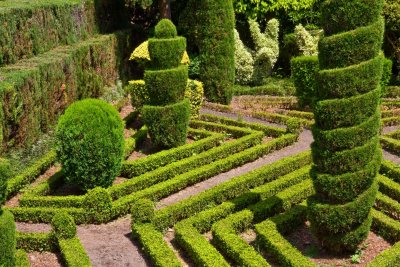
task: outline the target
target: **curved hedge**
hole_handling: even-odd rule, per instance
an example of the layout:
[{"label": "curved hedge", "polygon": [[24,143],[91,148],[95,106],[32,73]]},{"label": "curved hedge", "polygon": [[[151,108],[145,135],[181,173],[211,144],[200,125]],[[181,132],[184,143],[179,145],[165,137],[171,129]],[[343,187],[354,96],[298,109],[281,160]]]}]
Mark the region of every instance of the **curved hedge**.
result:
[{"label": "curved hedge", "polygon": [[384,22],[380,15],[382,11],[383,0],[326,0],[322,8],[322,14],[325,36],[319,43],[319,60],[320,70],[316,77],[316,102],[314,108],[315,124],[312,129],[315,142],[312,146],[314,166],[311,173],[316,193],[308,202],[309,206],[308,214],[312,230],[323,246],[332,251],[339,252],[346,250],[353,250],[367,237],[371,224],[370,210],[375,200],[378,188],[376,177],[380,167],[382,156],[379,140],[380,114],[379,107],[381,91],[380,82],[383,70],[383,58],[381,50],[384,28]]},{"label": "curved hedge", "polygon": [[152,64],[151,68],[146,70],[144,75],[145,89],[149,94],[148,106],[143,106],[143,116],[145,124],[148,126],[150,135],[154,144],[160,147],[170,148],[182,145],[186,142],[187,132],[190,115],[190,105],[188,101],[184,100],[188,77],[188,67],[180,64],[183,55],[186,50],[186,38],[177,36],[176,29],[173,23],[167,19],[163,19],[157,25],[155,31],[155,38],[149,39],[149,52]]}]

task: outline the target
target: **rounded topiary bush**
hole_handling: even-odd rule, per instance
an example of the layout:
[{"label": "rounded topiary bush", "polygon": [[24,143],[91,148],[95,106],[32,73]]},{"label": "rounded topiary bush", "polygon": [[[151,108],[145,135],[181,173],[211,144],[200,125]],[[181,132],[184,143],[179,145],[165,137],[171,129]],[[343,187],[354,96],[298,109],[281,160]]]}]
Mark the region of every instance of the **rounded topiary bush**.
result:
[{"label": "rounded topiary bush", "polygon": [[15,260],[16,246],[16,237],[15,232],[16,228],[13,215],[8,211],[4,211],[0,216],[0,266],[5,267],[14,267],[16,259]]},{"label": "rounded topiary bush", "polygon": [[148,199],[140,199],[136,201],[135,201],[131,209],[131,214],[132,224],[137,223],[142,223],[151,222],[153,219],[155,215],[155,209],[154,202]]},{"label": "rounded topiary bush", "polygon": [[106,222],[109,218],[111,213],[112,207],[112,200],[110,195],[106,189],[100,187],[96,187],[96,188],[89,190],[84,199],[83,204],[84,208],[91,217],[93,221],[99,223]]},{"label": "rounded topiary bush", "polygon": [[56,213],[51,222],[54,234],[55,235],[57,239],[69,239],[75,237],[76,233],[76,225],[74,220],[72,216],[71,217],[68,213],[62,212],[58,213]]},{"label": "rounded topiary bush", "polygon": [[173,38],[177,36],[177,30],[174,24],[168,19],[163,19],[159,21],[155,28],[155,37],[158,38]]},{"label": "rounded topiary bush", "polygon": [[62,165],[66,181],[77,185],[84,190],[88,190],[97,186],[104,187],[111,186],[120,169],[123,157],[124,149],[124,139],[123,134],[124,128],[124,124],[118,113],[112,106],[101,100],[93,99],[86,99],[75,103],[71,105],[60,119],[57,128],[57,146],[56,146],[58,158]]}]

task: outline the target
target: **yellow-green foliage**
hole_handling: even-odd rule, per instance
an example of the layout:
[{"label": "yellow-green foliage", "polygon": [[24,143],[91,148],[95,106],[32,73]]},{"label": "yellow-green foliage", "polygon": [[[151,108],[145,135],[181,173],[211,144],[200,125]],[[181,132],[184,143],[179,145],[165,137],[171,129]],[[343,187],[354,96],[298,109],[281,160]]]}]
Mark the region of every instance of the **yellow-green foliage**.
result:
[{"label": "yellow-green foliage", "polygon": [[[133,52],[130,57],[130,60],[137,61],[146,62],[144,63],[151,61],[150,56],[148,48],[148,41],[145,41],[136,48]],[[190,60],[188,55],[186,51],[185,51],[184,55],[183,55],[181,63],[187,65],[191,64],[190,63]]]},{"label": "yellow-green foliage", "polygon": [[[199,115],[199,112],[202,105],[203,104],[204,92],[203,84],[199,81],[195,80],[190,80],[189,78],[185,92],[185,97],[190,101],[191,107],[191,117],[196,119]],[[149,99],[149,95],[146,88],[144,80],[134,80],[129,82],[129,84],[126,90],[130,94],[132,106],[137,109],[141,108],[148,103]]]},{"label": "yellow-green foliage", "polygon": [[191,108],[191,117],[194,118],[198,118],[199,116],[200,109],[203,103],[204,94],[204,90],[203,85],[200,81],[194,80],[190,80],[189,78],[185,94],[185,98],[189,99],[190,100]]}]

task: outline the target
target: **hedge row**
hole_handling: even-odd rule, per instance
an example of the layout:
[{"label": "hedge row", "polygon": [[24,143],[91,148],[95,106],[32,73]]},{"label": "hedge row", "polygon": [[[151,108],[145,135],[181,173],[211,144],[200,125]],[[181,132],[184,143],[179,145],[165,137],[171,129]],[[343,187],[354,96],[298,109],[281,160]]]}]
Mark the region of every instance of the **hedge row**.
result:
[{"label": "hedge row", "polygon": [[381,174],[378,178],[379,186],[379,191],[383,193],[395,200],[399,202],[400,202],[400,184],[382,175]]},{"label": "hedge row", "polygon": [[20,59],[27,58],[46,52],[58,46],[65,45],[69,45],[82,41],[96,33],[101,32],[110,32],[126,27],[128,22],[124,8],[124,2],[119,0],[112,3],[107,3],[107,1],[96,1],[70,0],[66,1],[58,0],[42,0],[34,2],[8,1],[3,1],[0,5],[1,10],[0,19],[0,24],[3,25],[0,32],[0,65],[7,64],[11,64]]},{"label": "hedge row", "polygon": [[219,145],[222,140],[224,139],[224,135],[207,131],[201,130],[189,129],[189,133],[194,132],[204,134],[205,139],[198,140],[191,144],[187,144],[179,147],[167,150],[162,151],[158,153],[133,161],[125,161],[122,166],[121,175],[125,177],[133,177],[141,175],[172,163],[183,159],[193,155],[201,153]]},{"label": "hedge row", "polygon": [[390,137],[382,136],[380,138],[380,143],[383,149],[384,149],[387,151],[397,155],[400,151],[400,140],[395,139]]},{"label": "hedge row", "polygon": [[274,123],[287,125],[289,121],[296,121],[301,126],[305,126],[303,127],[309,128],[313,125],[313,121],[312,121],[305,119],[298,118],[294,118],[290,116],[278,114],[267,112],[252,112],[252,117],[268,121]]},{"label": "hedge row", "polygon": [[399,242],[400,240],[400,222],[389,217],[381,212],[374,209],[371,209],[371,214],[373,218],[373,222],[372,227],[375,233],[381,236],[390,242]]},{"label": "hedge row", "polygon": [[128,206],[134,201],[140,198],[149,198],[153,200],[159,200],[159,199],[188,186],[209,178],[220,173],[239,166],[256,159],[276,149],[279,149],[292,143],[296,140],[296,136],[290,135],[286,135],[268,143],[252,147],[235,154],[199,168],[175,177],[172,179],[165,181],[143,190],[125,197],[119,199],[114,202],[113,209],[114,216],[116,214],[120,215],[129,212]]},{"label": "hedge row", "polygon": [[263,131],[266,136],[277,137],[278,137],[286,133],[284,129],[276,127],[265,125],[258,123],[244,122],[236,120],[230,119],[224,117],[216,116],[208,114],[202,114],[200,117],[201,120],[211,122],[223,124],[228,125],[245,128],[249,128],[256,131]]},{"label": "hedge row", "polygon": [[37,161],[31,166],[29,167],[20,174],[14,177],[9,179],[7,183],[7,198],[10,198],[26,185],[30,183],[51,166],[54,162],[56,158],[56,151],[51,151],[45,155]]},{"label": "hedge row", "polygon": [[144,251],[151,259],[154,266],[159,267],[169,266],[170,267],[179,267],[183,265],[180,262],[174,252],[165,242],[163,238],[163,234],[155,229],[153,225],[149,223],[145,224],[136,224],[132,225],[132,237],[138,240],[142,246]]},{"label": "hedge row", "polygon": [[261,223],[255,225],[255,229],[257,234],[257,240],[264,250],[272,254],[281,265],[282,266],[289,266],[304,267],[317,266],[304,256],[281,235],[295,230],[296,226],[303,224],[306,219],[306,207],[302,205],[299,205],[294,207],[289,211],[283,214],[278,215]]},{"label": "hedge row", "polygon": [[15,64],[0,68],[0,97],[2,104],[0,109],[1,119],[0,139],[4,148],[28,145],[33,143],[42,132],[47,132],[67,106],[76,100],[89,97],[97,97],[102,94],[105,86],[115,83],[120,69],[119,77],[124,80],[125,71],[122,67],[124,53],[129,50],[129,42],[126,33],[118,33],[111,35],[96,36],[72,46],[60,47],[31,59],[21,61]]},{"label": "hedge row", "polygon": [[390,248],[384,251],[374,258],[371,262],[366,265],[368,267],[394,267],[399,265],[400,263],[400,242],[398,242]]},{"label": "hedge row", "polygon": [[132,203],[141,198],[149,198],[157,200],[181,189],[187,186],[205,179],[222,172],[256,159],[276,149],[279,149],[293,143],[298,137],[294,135],[288,134],[264,144],[253,147],[214,162],[197,169],[194,169],[186,173],[179,175],[174,178],[154,185],[142,190],[118,199],[111,204],[111,199],[106,190],[99,196],[94,195],[90,197],[86,196],[84,201],[90,201],[90,203],[101,203],[100,199],[96,199],[99,197],[109,199],[109,212],[101,212],[102,205],[99,211],[91,211],[92,208],[87,206],[87,204],[83,204],[83,208],[53,208],[49,207],[43,208],[10,208],[18,221],[49,222],[57,211],[67,211],[75,220],[78,224],[95,222],[96,223],[106,222],[112,218],[128,213]]},{"label": "hedge row", "polygon": [[[310,152],[305,152],[285,159],[238,177],[199,194],[189,199],[180,202],[157,211],[154,222],[158,229],[164,229],[175,224],[181,220],[189,217],[198,212],[202,211],[206,206],[217,204],[236,197],[246,192],[249,192],[250,189],[264,184],[267,182],[272,181],[283,175],[285,175],[298,169],[311,162]],[[255,149],[259,150],[264,145],[261,145]],[[259,200],[258,195],[255,201]]]},{"label": "hedge row", "polygon": [[386,195],[379,192],[377,195],[377,198],[374,207],[388,216],[396,220],[400,220],[400,204],[398,201],[394,200]]},{"label": "hedge row", "polygon": [[291,96],[295,94],[295,88],[292,80],[288,79],[282,79],[284,80],[278,79],[280,80],[272,80],[264,85],[260,86],[249,86],[235,85],[233,88],[233,96],[252,95],[261,95],[284,96]]},{"label": "hedge row", "polygon": [[380,173],[394,181],[398,183],[400,183],[400,169],[397,165],[390,161],[383,161],[381,166]]},{"label": "hedge row", "polygon": [[213,225],[212,229],[213,239],[217,246],[219,248],[233,261],[240,266],[269,266],[269,264],[249,245],[237,235],[239,233],[248,228],[254,220],[260,221],[268,216],[274,214],[270,211],[284,211],[290,209],[292,205],[300,202],[309,196],[313,193],[311,181],[305,181],[280,192],[275,196],[251,206],[247,209],[229,216]]},{"label": "hedge row", "polygon": [[25,250],[26,251],[47,251],[54,252],[60,250],[62,258],[67,267],[79,267],[81,266],[88,267],[92,266],[90,260],[83,247],[80,241],[76,236],[76,226],[72,217],[66,213],[55,213],[55,215],[52,219],[52,231],[49,233],[17,233],[17,247]]},{"label": "hedge row", "polygon": [[[301,200],[309,195],[309,191],[300,186],[292,186],[305,178],[304,174],[310,167],[306,167],[298,171],[293,172],[283,177],[250,190],[250,192],[245,192],[234,199],[223,203],[213,208],[204,210],[204,208],[210,207],[205,201],[201,212],[180,222],[175,225],[176,240],[187,252],[196,263],[203,266],[228,266],[226,262],[219,252],[212,246],[208,242],[201,233],[210,230],[213,223],[227,216],[233,212],[240,210],[258,201],[261,197],[261,195],[265,196],[269,195],[268,199],[249,207],[255,214],[254,216],[259,220],[282,209],[282,203],[290,202],[291,203],[298,201],[298,196],[301,195]],[[162,257],[162,255],[154,251],[150,255],[157,257]],[[210,189],[208,193],[204,192],[203,195],[209,195],[215,189]],[[291,188],[281,192],[281,190],[291,186]],[[272,197],[278,192],[277,198]],[[156,213],[162,213],[162,209]],[[185,200],[180,203],[189,202]],[[191,216],[190,209],[188,216]],[[198,210],[191,212],[198,212]]]}]

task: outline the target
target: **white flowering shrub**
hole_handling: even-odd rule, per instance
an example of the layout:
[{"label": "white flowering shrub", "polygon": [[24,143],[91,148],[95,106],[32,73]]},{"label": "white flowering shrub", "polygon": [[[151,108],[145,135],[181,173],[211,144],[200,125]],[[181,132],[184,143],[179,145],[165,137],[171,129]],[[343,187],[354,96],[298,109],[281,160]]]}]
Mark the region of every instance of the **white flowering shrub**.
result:
[{"label": "white flowering shrub", "polygon": [[262,84],[264,79],[270,76],[273,68],[277,61],[279,54],[279,43],[278,39],[279,31],[279,22],[275,19],[270,20],[267,24],[265,31],[261,33],[260,25],[254,20],[249,19],[250,32],[255,46],[255,50],[252,50],[244,45],[239,36],[237,30],[235,33],[235,54],[236,76],[236,82],[239,84]]},{"label": "white flowering shrub", "polygon": [[320,37],[320,33],[318,33],[314,36],[308,31],[300,24],[295,27],[295,30],[296,42],[303,56],[317,56],[318,54],[318,44]]}]

